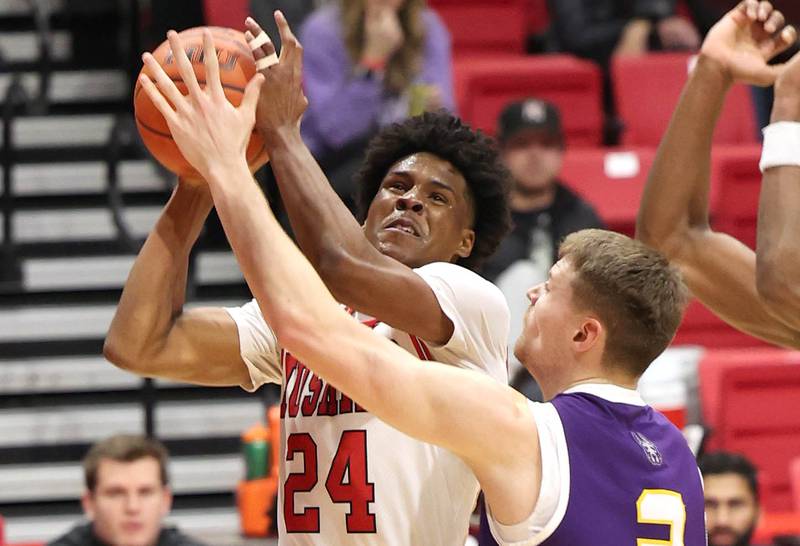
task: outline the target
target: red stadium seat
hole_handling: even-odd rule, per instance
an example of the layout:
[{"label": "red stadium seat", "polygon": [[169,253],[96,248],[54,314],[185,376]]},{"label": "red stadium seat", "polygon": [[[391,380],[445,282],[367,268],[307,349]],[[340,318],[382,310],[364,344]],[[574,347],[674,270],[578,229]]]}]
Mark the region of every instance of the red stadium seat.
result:
[{"label": "red stadium seat", "polygon": [[244,20],[250,13],[248,0],[204,0],[204,11],[206,23],[210,26],[218,26],[239,29],[244,29]]},{"label": "red stadium seat", "polygon": [[793,507],[794,511],[800,513],[800,455],[799,455],[793,459],[790,464],[790,476],[793,500]]},{"label": "red stadium seat", "polygon": [[495,134],[497,117],[505,105],[512,101],[530,97],[546,99],[556,104],[561,110],[568,146],[598,146],[601,141],[602,114],[601,103],[601,77],[599,69],[593,64],[567,55],[548,55],[492,58],[481,57],[457,59],[454,63],[454,83],[459,113],[466,121],[490,134]]},{"label": "red stadium seat", "polygon": [[717,200],[713,225],[716,230],[730,234],[755,250],[759,194],[762,176],[758,167],[761,150],[760,144],[738,146],[721,146],[715,147],[712,164],[712,178],[718,190]]},{"label": "red stadium seat", "polygon": [[789,462],[800,454],[800,383],[800,352],[769,348],[764,349],[708,351],[700,363],[701,399],[707,423],[713,428],[710,447],[745,454],[766,476],[761,488],[765,492],[763,503],[768,511],[790,511],[792,503],[789,476]]},{"label": "red stadium seat", "polygon": [[740,331],[734,328],[723,321],[697,300],[693,299],[687,307],[683,320],[676,334],[673,345],[700,345],[712,348],[755,347],[767,346],[767,343]]},{"label": "red stadium seat", "polygon": [[533,34],[540,33],[546,30],[550,23],[548,7],[547,6],[547,0],[527,0],[525,8],[526,10],[527,32],[529,34]]},{"label": "red stadium seat", "polygon": [[[613,60],[611,69],[618,112],[625,126],[622,143],[628,146],[657,146],[666,129],[686,80],[691,56],[684,53],[657,53],[633,57],[618,57]],[[752,102],[749,90],[746,86],[737,85],[731,91],[726,101],[714,138],[716,144],[743,144],[756,142],[757,132]]]},{"label": "red stadium seat", "polygon": [[482,53],[489,52],[523,54],[526,29],[526,0],[430,0],[429,5],[439,13],[451,33],[454,53],[458,56],[467,53]]},{"label": "red stadium seat", "polygon": [[611,150],[607,149],[568,149],[565,154],[561,177],[565,184],[574,190],[593,205],[610,229],[632,236],[633,235],[642,192],[656,151],[651,148]]}]

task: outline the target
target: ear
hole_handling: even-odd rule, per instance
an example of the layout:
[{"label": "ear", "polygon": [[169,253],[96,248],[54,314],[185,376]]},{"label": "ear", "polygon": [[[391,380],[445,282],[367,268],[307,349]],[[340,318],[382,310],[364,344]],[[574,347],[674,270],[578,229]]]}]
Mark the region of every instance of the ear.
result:
[{"label": "ear", "polygon": [[468,257],[471,253],[475,242],[475,234],[474,230],[465,228],[462,232],[461,240],[458,248],[456,252],[457,256],[464,258]]},{"label": "ear", "polygon": [[94,501],[92,493],[88,490],[84,490],[84,491],[81,497],[81,502],[84,513],[88,520],[94,520]]},{"label": "ear", "polygon": [[166,485],[163,489],[162,517],[166,517],[170,512],[172,507],[173,495],[170,487]]},{"label": "ear", "polygon": [[572,340],[576,351],[581,352],[586,352],[601,343],[605,333],[603,325],[595,318],[591,317],[585,317],[575,333]]}]

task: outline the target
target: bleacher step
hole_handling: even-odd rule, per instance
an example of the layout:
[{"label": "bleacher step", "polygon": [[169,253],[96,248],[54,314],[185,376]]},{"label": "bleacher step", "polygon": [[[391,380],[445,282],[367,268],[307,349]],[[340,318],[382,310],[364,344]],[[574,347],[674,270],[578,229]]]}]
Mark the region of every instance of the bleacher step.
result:
[{"label": "bleacher step", "polygon": [[[43,197],[60,195],[104,194],[107,189],[107,164],[96,160],[95,162],[24,164],[17,165],[13,168],[12,175],[14,194],[21,197]],[[150,160],[129,160],[120,162],[118,169],[118,187],[121,192],[126,193],[156,192],[166,190],[167,185],[155,165]]]},{"label": "bleacher step", "polygon": [[[38,34],[32,31],[25,32],[14,32],[0,33],[0,49],[6,61],[13,63],[30,62],[38,60],[40,56],[39,39]],[[71,47],[72,41],[69,31],[56,31],[50,33],[50,53],[52,61],[65,61],[71,58]],[[0,16],[3,11],[0,7]]]},{"label": "bleacher step", "polygon": [[[75,71],[56,71],[51,74],[47,97],[49,103],[64,104],[71,103],[89,105],[96,102],[109,101],[123,101],[128,97],[130,92],[127,74],[120,70],[77,70]],[[38,94],[40,82],[40,74],[32,72],[23,72],[20,77],[22,85],[32,98]],[[0,95],[4,97],[13,77],[9,74],[0,74]]]}]

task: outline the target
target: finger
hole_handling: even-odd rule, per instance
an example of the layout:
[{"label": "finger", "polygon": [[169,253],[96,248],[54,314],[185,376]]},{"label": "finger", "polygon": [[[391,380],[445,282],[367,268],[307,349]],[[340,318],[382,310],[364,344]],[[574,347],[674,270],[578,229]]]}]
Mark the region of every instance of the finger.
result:
[{"label": "finger", "polygon": [[166,73],[161,66],[150,53],[144,53],[142,56],[143,61],[149,73],[148,81],[156,80],[155,81],[161,94],[167,97],[178,110],[186,105],[185,96],[180,92],[173,81]]},{"label": "finger", "polygon": [[759,3],[758,10],[758,20],[762,22],[766,21],[769,17],[773,11],[773,7],[771,3],[767,1],[763,1]]},{"label": "finger", "polygon": [[764,25],[764,30],[771,34],[776,32],[781,29],[785,23],[785,19],[782,13],[777,10],[773,10],[769,17]]},{"label": "finger", "polygon": [[164,117],[168,124],[171,124],[177,122],[177,116],[175,111],[161,92],[156,86],[147,74],[143,73],[139,77],[139,82],[147,95],[156,108]]},{"label": "finger", "polygon": [[213,98],[217,99],[225,97],[220,78],[220,73],[219,64],[211,32],[207,29],[203,29],[203,34],[204,60],[206,83],[206,89],[210,91]]},{"label": "finger", "polygon": [[202,93],[200,88],[191,62],[187,56],[180,37],[176,31],[172,30],[167,33],[171,49],[180,74],[183,81],[186,85],[190,96],[194,98],[199,98]]},{"label": "finger", "polygon": [[266,79],[262,73],[256,73],[246,86],[243,98],[238,108],[249,115],[254,115],[261,87]]},{"label": "finger", "polygon": [[744,8],[748,18],[754,21],[757,20],[758,10],[758,0],[745,0],[744,4]]},{"label": "finger", "polygon": [[250,30],[245,32],[245,37],[253,53],[256,63],[256,69],[266,74],[269,67],[278,63],[278,58],[275,51],[275,47],[267,34],[263,31],[254,36]]},{"label": "finger", "polygon": [[278,27],[281,39],[281,43],[282,47],[281,52],[281,60],[284,60],[284,51],[287,59],[289,55],[293,55],[300,46],[299,42],[292,32],[287,20],[281,11],[277,10],[275,13],[275,20]]}]

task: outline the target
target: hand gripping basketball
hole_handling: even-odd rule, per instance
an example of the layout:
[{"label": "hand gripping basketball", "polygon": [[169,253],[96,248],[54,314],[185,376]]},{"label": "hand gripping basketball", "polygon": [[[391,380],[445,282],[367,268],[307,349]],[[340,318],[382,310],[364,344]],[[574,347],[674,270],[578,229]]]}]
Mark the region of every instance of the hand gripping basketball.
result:
[{"label": "hand gripping basketball", "polygon": [[174,31],[168,32],[168,38],[180,76],[188,91],[188,95],[184,96],[173,81],[150,53],[144,53],[143,58],[148,73],[153,75],[154,82],[144,70],[140,75],[139,82],[153,104],[163,116],[177,147],[189,163],[205,178],[211,176],[212,169],[227,166],[247,160],[246,153],[255,118],[255,110],[258,93],[264,78],[261,74],[254,75],[246,85],[241,103],[238,107],[230,103],[226,97],[220,78],[220,68],[211,32],[205,28],[202,33],[203,54],[206,82],[205,88],[201,88],[180,36]]}]

